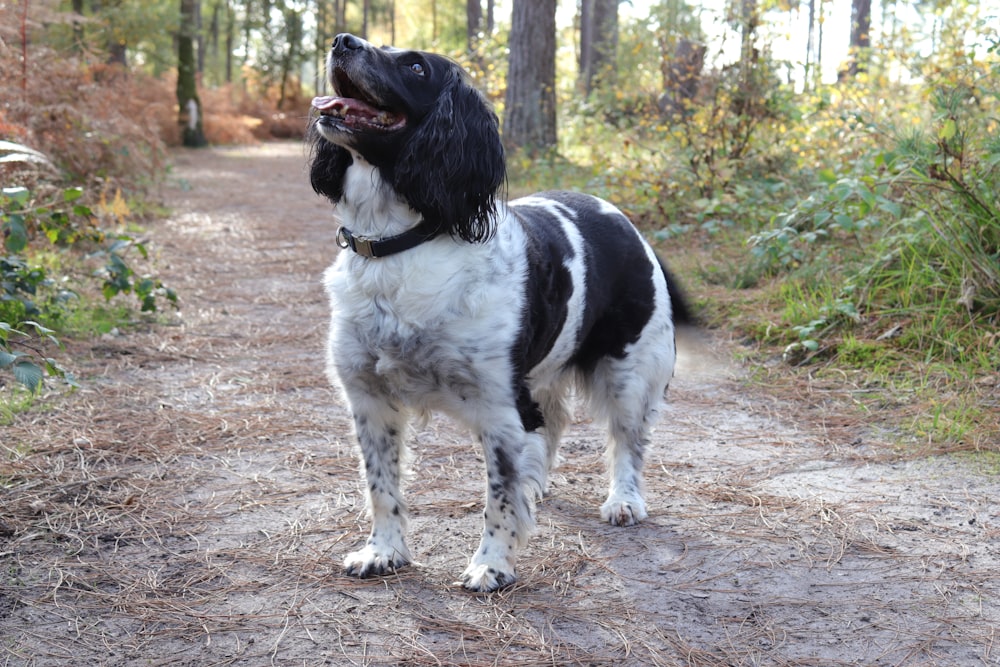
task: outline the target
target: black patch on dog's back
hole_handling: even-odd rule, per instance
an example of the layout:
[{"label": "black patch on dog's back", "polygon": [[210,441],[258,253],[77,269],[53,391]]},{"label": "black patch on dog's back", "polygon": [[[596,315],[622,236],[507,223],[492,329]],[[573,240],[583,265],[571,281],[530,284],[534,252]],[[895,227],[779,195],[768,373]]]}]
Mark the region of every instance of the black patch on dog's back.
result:
[{"label": "black patch on dog's back", "polygon": [[544,425],[541,412],[524,383],[527,373],[548,355],[565,325],[568,313],[568,303],[574,288],[572,278],[564,262],[575,255],[573,248],[560,226],[553,220],[548,212],[528,206],[510,208],[512,219],[520,223],[524,229],[527,272],[525,283],[525,297],[518,337],[514,342],[512,349],[515,384],[519,392],[517,399],[518,408],[525,430],[531,432]]},{"label": "black patch on dog's back", "polygon": [[[636,342],[653,313],[655,293],[652,276],[659,267],[652,264],[643,243],[627,218],[622,213],[602,210],[600,201],[593,197],[571,192],[553,191],[537,195],[559,203],[574,214],[569,217],[579,230],[583,240],[584,260],[586,267],[584,309],[583,319],[577,342],[577,350],[570,363],[585,373],[590,373],[602,358],[624,358],[626,346]],[[564,298],[568,300],[571,288]]]}]

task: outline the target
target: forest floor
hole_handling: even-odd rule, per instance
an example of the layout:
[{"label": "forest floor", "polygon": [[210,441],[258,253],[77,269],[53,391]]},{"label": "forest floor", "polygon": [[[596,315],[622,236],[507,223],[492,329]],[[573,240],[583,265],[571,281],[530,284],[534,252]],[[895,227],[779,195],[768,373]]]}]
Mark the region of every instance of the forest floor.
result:
[{"label": "forest floor", "polygon": [[1000,665],[1000,476],[977,470],[971,458],[912,456],[805,385],[798,396],[779,395],[744,380],[731,343],[714,333],[686,343],[647,465],[648,521],[627,530],[601,524],[604,434],[580,412],[569,432],[532,540],[519,559],[519,583],[495,595],[473,596],[455,584],[478,542],[484,489],[483,461],[469,434],[440,417],[413,436],[414,473],[406,486],[412,514],[408,543],[419,564],[384,578],[356,580],[341,573],[341,559],[364,542],[368,527],[348,414],[324,375],[323,349],[329,311],[320,276],[336,253],[331,207],[309,189],[304,149],[297,143],[179,153],[163,196],[173,213],[149,231],[159,273],[182,296],[182,310],[155,326],[72,345],[83,388],[21,415],[1,432],[0,472],[0,665]]}]

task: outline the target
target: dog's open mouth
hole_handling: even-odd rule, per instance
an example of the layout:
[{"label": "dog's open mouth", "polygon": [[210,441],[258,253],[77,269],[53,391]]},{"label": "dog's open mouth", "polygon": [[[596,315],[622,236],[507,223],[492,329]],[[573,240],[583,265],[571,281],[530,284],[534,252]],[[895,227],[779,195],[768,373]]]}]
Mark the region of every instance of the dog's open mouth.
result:
[{"label": "dog's open mouth", "polygon": [[333,80],[338,96],[320,96],[313,99],[312,105],[323,116],[331,119],[338,128],[353,131],[357,130],[365,131],[391,132],[401,129],[406,123],[405,115],[382,108],[351,80],[345,71],[338,67],[334,72]]}]

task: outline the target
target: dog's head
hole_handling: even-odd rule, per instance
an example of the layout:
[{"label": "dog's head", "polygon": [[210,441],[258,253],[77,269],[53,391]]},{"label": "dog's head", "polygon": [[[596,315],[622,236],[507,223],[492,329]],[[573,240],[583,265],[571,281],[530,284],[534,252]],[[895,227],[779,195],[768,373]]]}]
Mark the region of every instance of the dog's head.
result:
[{"label": "dog's head", "polygon": [[505,164],[497,117],[461,67],[450,59],[430,53],[375,46],[348,33],[336,36],[328,61],[328,77],[336,95],[316,98],[312,104],[316,112],[308,134],[312,145],[311,183],[314,189],[337,203],[343,196],[343,179],[355,153],[378,169],[382,179],[427,220],[439,222],[441,230],[471,242],[484,240],[494,232],[497,193],[505,181]]}]

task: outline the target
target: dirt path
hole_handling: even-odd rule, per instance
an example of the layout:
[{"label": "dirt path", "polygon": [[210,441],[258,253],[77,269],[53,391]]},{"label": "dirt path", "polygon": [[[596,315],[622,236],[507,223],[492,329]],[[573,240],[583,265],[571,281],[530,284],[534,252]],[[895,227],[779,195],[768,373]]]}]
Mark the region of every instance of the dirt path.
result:
[{"label": "dirt path", "polygon": [[[384,579],[359,581],[342,576],[338,562],[364,539],[366,527],[347,415],[326,382],[321,356],[328,308],[318,280],[335,253],[330,209],[308,187],[300,145],[272,145],[251,149],[179,153],[166,195],[176,213],[152,232],[161,271],[183,297],[183,313],[171,327],[101,340],[82,350],[85,387],[50,411],[29,414],[1,432],[0,663],[7,665],[967,665],[1000,665],[1000,532],[1000,483],[951,459],[887,462],[860,427],[835,428],[816,411],[794,409],[743,387],[728,365],[701,352],[684,354],[648,467],[650,521],[632,530],[601,525],[603,435],[580,416],[563,445],[564,460],[538,513],[538,529],[520,561],[520,581],[512,590],[486,597],[471,596],[453,584],[477,544],[483,491],[481,460],[467,435],[441,419],[414,435],[415,473],[407,487],[413,514],[409,546],[421,564]],[[789,414],[813,415],[796,425],[782,419]]]}]

